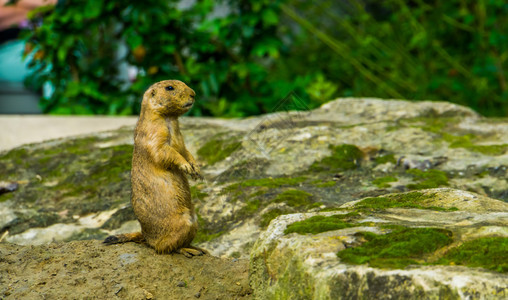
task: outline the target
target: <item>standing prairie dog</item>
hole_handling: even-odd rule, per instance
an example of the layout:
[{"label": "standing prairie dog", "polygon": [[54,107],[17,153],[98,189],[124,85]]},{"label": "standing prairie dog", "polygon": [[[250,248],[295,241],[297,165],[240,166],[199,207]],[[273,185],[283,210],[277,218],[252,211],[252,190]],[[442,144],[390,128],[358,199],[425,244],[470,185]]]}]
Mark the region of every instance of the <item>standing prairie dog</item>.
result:
[{"label": "standing prairie dog", "polygon": [[190,152],[186,149],[182,135],[180,131],[178,117],[190,110],[195,100],[195,92],[184,83],[177,80],[166,80],[154,84],[145,92],[141,106],[141,113],[135,129],[133,154],[131,175],[132,191],[131,201],[134,212],[141,225],[141,232],[110,236],[105,239],[104,244],[123,243],[128,241],[145,242],[152,247],[159,253],[177,252],[189,257],[206,254],[205,250],[190,245],[196,234],[198,226],[197,219],[191,199],[190,187],[186,176],[189,175],[194,179],[202,178],[198,165]]}]

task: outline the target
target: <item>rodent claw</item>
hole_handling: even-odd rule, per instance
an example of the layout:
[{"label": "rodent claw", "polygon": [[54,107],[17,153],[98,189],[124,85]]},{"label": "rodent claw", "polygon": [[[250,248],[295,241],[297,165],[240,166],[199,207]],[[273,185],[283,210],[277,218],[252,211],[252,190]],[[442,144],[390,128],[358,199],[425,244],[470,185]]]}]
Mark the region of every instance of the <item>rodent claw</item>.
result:
[{"label": "rodent claw", "polygon": [[201,180],[205,179],[204,178],[201,173],[199,168],[196,164],[192,163],[190,164],[193,170],[194,171],[192,175],[191,175],[194,180],[200,179]]},{"label": "rodent claw", "polygon": [[195,180],[201,179],[202,180],[204,179],[202,175],[200,173],[199,168],[195,168],[194,165],[189,163],[189,164],[182,165],[181,170],[185,173],[191,176],[192,179]]},{"label": "rodent claw", "polygon": [[190,174],[192,178],[192,179],[197,180],[199,179],[202,180],[204,179],[202,175],[199,173],[195,172],[191,174]]}]

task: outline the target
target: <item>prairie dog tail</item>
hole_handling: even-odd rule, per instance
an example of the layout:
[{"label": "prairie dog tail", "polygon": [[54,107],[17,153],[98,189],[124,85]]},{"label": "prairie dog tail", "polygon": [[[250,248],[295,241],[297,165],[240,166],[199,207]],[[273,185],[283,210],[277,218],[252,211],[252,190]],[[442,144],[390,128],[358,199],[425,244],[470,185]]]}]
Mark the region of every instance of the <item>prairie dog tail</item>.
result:
[{"label": "prairie dog tail", "polygon": [[109,245],[128,242],[133,242],[140,243],[144,242],[144,238],[141,232],[136,232],[134,233],[130,233],[115,235],[108,236],[103,242],[104,244]]}]

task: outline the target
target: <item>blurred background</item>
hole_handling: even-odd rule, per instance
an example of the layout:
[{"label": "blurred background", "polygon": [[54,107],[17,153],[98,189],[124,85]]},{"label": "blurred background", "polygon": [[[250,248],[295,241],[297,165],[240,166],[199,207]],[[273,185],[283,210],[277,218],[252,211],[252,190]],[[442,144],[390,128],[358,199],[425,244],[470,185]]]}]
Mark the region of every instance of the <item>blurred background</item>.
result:
[{"label": "blurred background", "polygon": [[508,3],[504,0],[450,0],[446,1],[372,0],[311,1],[295,0],[254,0],[250,1],[206,0],[120,0],[116,1],[76,0],[0,0],[0,113],[22,113],[132,115],[139,114],[141,96],[148,86],[160,80],[177,79],[184,81],[198,93],[198,101],[189,114],[200,116],[240,117],[271,112],[278,102],[293,91],[311,109],[337,97],[372,97],[416,100],[443,100],[468,106],[485,116],[508,117]]}]

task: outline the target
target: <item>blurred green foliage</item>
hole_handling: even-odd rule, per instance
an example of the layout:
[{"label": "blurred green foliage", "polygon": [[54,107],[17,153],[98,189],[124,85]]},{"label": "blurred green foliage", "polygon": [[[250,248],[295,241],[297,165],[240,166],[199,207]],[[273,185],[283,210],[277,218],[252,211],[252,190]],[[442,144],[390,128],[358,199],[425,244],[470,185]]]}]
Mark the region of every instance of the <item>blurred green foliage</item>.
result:
[{"label": "blurred green foliage", "polygon": [[[142,92],[153,82],[168,79],[180,79],[197,91],[198,101],[190,114],[235,117],[270,112],[291,90],[312,108],[336,97],[350,96],[429,100],[444,100],[467,105],[487,116],[508,116],[508,95],[506,73],[508,62],[508,5],[503,0],[451,1],[389,0],[340,1],[266,0],[237,1],[229,0],[198,0],[193,2],[168,0],[131,1],[60,0],[56,6],[41,7],[31,14],[33,28],[26,35],[28,52],[35,53],[30,65],[34,72],[28,83],[37,89],[49,80],[56,89],[50,98],[40,100],[45,112],[67,114],[138,114]],[[132,84],[125,82],[125,63],[138,68],[139,72]]]},{"label": "blurred green foliage", "polygon": [[483,0],[475,1],[453,0],[446,1],[396,0],[377,1],[373,0],[354,1],[322,1],[316,2],[300,1],[292,6],[283,6],[283,12],[304,29],[297,42],[298,46],[292,46],[288,57],[299,64],[291,71],[297,74],[304,72],[308,65],[313,70],[320,70],[328,81],[338,85],[338,92],[333,96],[355,96],[426,100],[444,100],[468,106],[487,116],[508,116],[508,85],[506,72],[508,68],[508,3],[503,0]]}]

